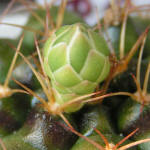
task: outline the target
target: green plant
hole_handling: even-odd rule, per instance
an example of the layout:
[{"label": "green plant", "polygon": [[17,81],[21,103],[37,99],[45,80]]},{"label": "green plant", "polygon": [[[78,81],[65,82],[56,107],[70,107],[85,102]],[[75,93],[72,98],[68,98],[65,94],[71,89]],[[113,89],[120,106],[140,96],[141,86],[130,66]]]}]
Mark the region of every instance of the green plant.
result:
[{"label": "green plant", "polygon": [[[87,94],[91,93],[95,90],[96,86],[106,78],[109,72],[110,65],[108,56],[109,54],[109,50],[105,41],[103,37],[94,32],[89,28],[82,24],[77,24],[62,27],[58,30],[50,37],[45,45],[44,52],[44,68],[47,74],[50,78],[56,100],[56,105],[60,106],[74,98]],[[73,106],[63,110],[69,112],[77,111],[82,105],[76,105],[78,106]]]},{"label": "green plant", "polygon": [[[128,68],[129,63],[140,46],[144,42],[149,30],[148,26],[132,47],[126,51],[125,38],[127,19],[130,11],[128,5],[125,5],[124,9],[121,9],[121,14],[119,18],[119,21],[122,25],[120,33],[120,48],[118,42],[116,47],[119,48],[117,53],[110,48],[109,42],[106,43],[102,34],[96,33],[89,27],[87,25],[75,22],[75,24],[62,26],[64,24],[63,21],[66,3],[66,1],[62,0],[62,2],[56,18],[52,19],[49,11],[49,7],[47,4],[45,8],[46,9],[45,13],[42,11],[45,17],[43,21],[39,11],[34,11],[27,5],[28,12],[30,11],[37,23],[42,22],[42,24],[36,28],[42,31],[37,31],[30,27],[21,27],[34,33],[27,32],[25,39],[25,43],[31,42],[31,46],[29,45],[22,47],[36,47],[37,51],[31,56],[27,57],[17,50],[16,55],[19,54],[28,65],[35,75],[41,86],[46,98],[41,97],[33,90],[14,79],[15,82],[25,89],[26,93],[35,96],[40,102],[40,107],[53,116],[62,118],[70,128],[71,131],[82,137],[84,137],[75,130],[72,125],[65,116],[65,113],[79,112],[79,110],[84,104],[97,101],[99,106],[102,100],[106,97],[121,95],[125,95],[133,97],[132,93],[122,92],[112,93],[106,94],[112,79],[115,79],[119,75],[123,74]],[[150,141],[148,139],[129,145],[123,148],[118,148],[118,145],[114,147],[115,142],[110,147],[107,140],[102,136],[106,144],[102,147],[85,137],[88,143],[86,146],[90,143],[92,143],[92,149],[95,149],[94,145],[99,149],[108,149],[106,150],[115,149],[126,149],[130,146],[140,143]],[[26,5],[31,3],[23,0],[19,0]],[[34,65],[29,61],[32,57],[35,63]],[[47,39],[44,49],[41,48]],[[33,3],[35,7],[40,8],[40,6]],[[104,20],[104,26],[107,27],[107,25]],[[29,37],[31,37],[31,41],[28,41]],[[12,144],[10,144],[8,149],[10,149]],[[116,22],[117,16],[116,16],[114,21]],[[113,137],[113,134],[108,135]],[[32,22],[28,25],[31,26]],[[35,56],[38,55],[38,58]],[[6,146],[7,142],[5,142]]]}]

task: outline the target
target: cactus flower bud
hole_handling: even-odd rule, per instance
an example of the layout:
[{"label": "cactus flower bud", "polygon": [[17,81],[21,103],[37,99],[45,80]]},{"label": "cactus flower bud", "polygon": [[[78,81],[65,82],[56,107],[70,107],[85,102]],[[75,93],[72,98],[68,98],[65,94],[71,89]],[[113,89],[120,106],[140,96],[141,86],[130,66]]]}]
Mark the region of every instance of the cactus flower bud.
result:
[{"label": "cactus flower bud", "polygon": [[[110,68],[109,57],[108,59],[109,51],[106,42],[102,36],[95,32],[90,29],[90,28],[83,24],[77,23],[78,24],[64,26],[57,30],[48,40],[45,45],[44,52],[44,64],[45,70],[47,74],[51,79],[52,84],[56,101],[60,105],[61,105],[70,100],[76,97],[87,94],[91,93],[95,90],[96,86],[106,78],[109,72]],[[78,104],[77,106],[74,106],[66,110],[68,112],[72,112],[77,110],[82,106]]]}]

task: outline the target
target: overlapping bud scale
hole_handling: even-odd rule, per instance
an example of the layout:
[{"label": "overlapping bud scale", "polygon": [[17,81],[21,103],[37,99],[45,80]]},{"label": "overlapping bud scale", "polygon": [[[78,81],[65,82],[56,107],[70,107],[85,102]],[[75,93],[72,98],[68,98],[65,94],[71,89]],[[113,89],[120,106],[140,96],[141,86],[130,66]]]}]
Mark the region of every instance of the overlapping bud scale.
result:
[{"label": "overlapping bud scale", "polygon": [[[94,32],[86,26],[80,23],[72,25],[67,25],[62,27],[53,34],[48,40],[45,45],[44,52],[44,64],[45,70],[47,74],[51,79],[52,84],[56,101],[60,105],[76,97],[90,93],[91,93],[95,90],[96,86],[106,78],[109,72],[110,66],[108,55],[109,55],[109,50],[107,46],[106,42],[103,37],[98,34]],[[82,105],[74,107],[66,111],[76,111]]]}]

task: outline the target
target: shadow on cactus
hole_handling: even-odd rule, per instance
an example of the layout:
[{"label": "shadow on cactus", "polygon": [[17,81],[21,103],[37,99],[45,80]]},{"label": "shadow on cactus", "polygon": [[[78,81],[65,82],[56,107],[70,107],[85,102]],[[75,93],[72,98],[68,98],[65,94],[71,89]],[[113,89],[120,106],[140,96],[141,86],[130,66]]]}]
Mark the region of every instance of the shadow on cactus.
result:
[{"label": "shadow on cactus", "polygon": [[[141,78],[140,73],[143,68],[141,68],[142,58],[143,51],[145,42],[145,40],[144,39],[140,52],[137,64],[136,78],[133,74],[132,76],[137,88],[137,91],[133,93],[128,93],[130,96],[127,101],[123,104],[122,104],[121,108],[118,112],[118,127],[120,131],[126,134],[131,130],[136,127],[140,127],[140,132],[144,130],[146,130],[149,118],[145,117],[149,114],[150,95],[148,90],[149,82],[150,66],[150,62],[148,62],[148,65],[146,70],[144,80],[142,84],[141,82]],[[130,120],[129,118],[130,115]],[[146,126],[145,124],[146,121]],[[143,85],[143,89],[142,87]]]},{"label": "shadow on cactus", "polygon": [[[105,11],[105,14],[103,20],[104,31],[106,35],[107,43],[108,43],[111,54],[110,55],[111,66],[111,70],[109,75],[103,88],[105,92],[106,91],[112,79],[124,72],[128,69],[128,66],[131,60],[135,54],[138,50],[139,47],[147,36],[150,28],[150,26],[146,27],[144,31],[139,37],[137,40],[137,34],[135,30],[134,31],[134,27],[129,21],[131,20],[130,15],[135,12],[138,11],[142,11],[141,8],[149,8],[149,6],[145,5],[142,6],[144,7],[137,7],[133,5],[132,4],[130,0],[125,1],[123,7],[121,7],[120,3],[113,0],[111,2],[110,8],[107,8],[109,9]],[[113,33],[109,33],[109,29],[112,27],[113,28],[119,28],[120,33],[116,33],[118,29],[114,29],[114,31],[110,31]],[[115,34],[121,34],[119,35],[115,36],[117,35]]]}]

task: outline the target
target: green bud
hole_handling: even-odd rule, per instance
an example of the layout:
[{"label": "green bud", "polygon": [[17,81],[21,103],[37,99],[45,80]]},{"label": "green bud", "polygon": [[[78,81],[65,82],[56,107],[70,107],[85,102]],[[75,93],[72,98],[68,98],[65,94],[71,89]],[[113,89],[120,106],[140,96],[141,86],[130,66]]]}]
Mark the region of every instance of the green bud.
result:
[{"label": "green bud", "polygon": [[[60,105],[76,97],[87,94],[91,93],[95,90],[96,86],[106,78],[109,72],[110,68],[109,57],[108,59],[109,51],[106,42],[102,36],[95,32],[90,29],[90,28],[83,24],[77,23],[78,24],[64,26],[57,30],[48,40],[45,45],[44,52],[44,64],[45,70],[47,74],[51,79],[52,85],[54,89],[54,93],[56,101]],[[78,104],[78,106],[74,106],[68,110],[65,110],[70,112],[78,110],[82,106]]]}]

